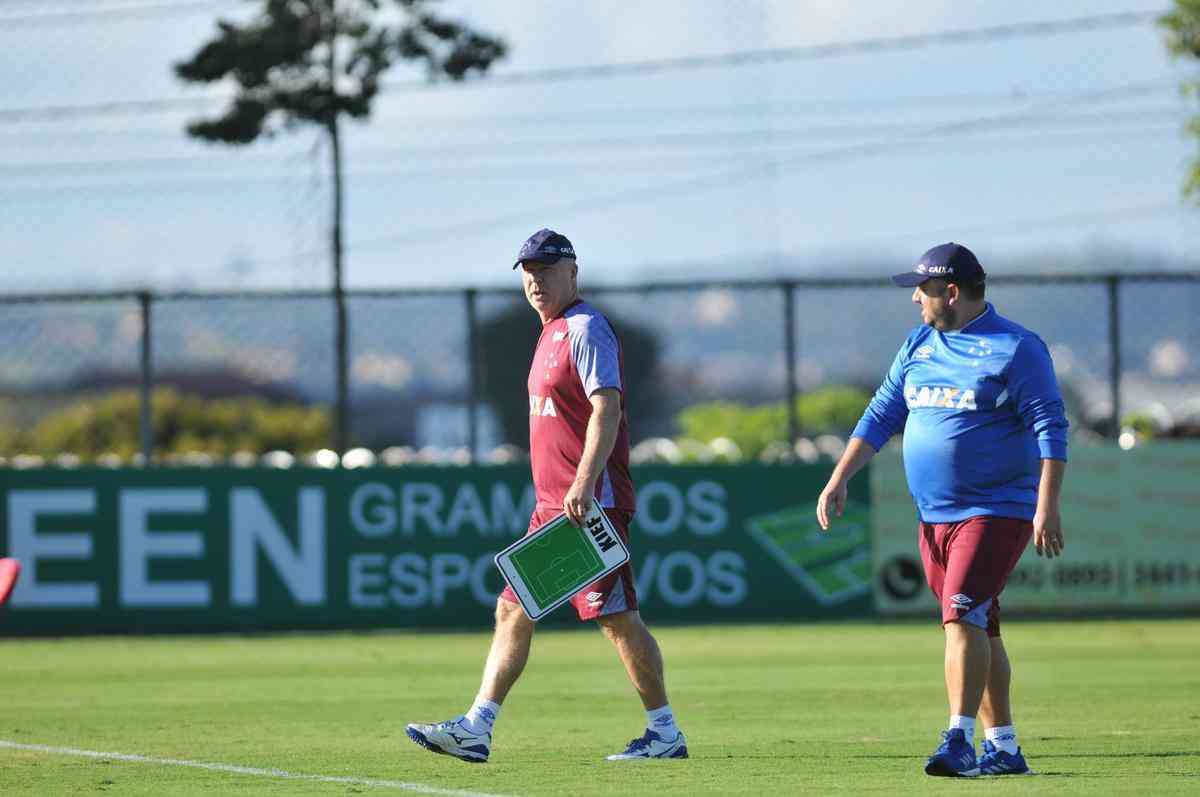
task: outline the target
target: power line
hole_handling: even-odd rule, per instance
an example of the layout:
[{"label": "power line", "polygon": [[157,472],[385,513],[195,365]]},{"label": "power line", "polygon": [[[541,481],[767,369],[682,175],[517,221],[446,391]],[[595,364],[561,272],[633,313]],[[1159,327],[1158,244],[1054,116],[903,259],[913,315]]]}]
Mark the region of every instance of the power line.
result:
[{"label": "power line", "polygon": [[[884,110],[943,105],[960,109],[973,104],[1032,104],[1040,101],[1075,98],[1079,92],[1056,91],[1046,92],[969,92],[935,95],[919,95],[865,99],[851,98],[831,98],[789,103],[739,103],[642,109],[634,107],[588,109],[557,114],[556,119],[564,123],[611,124],[627,125],[630,117],[652,118],[656,121],[675,119],[713,119],[719,117],[749,118],[770,115],[841,112],[874,114]],[[473,127],[491,129],[544,125],[544,113],[523,114],[461,114],[414,119],[406,115],[405,123],[410,130],[441,130],[447,127],[462,129]],[[67,130],[54,123],[53,134],[63,136],[95,136],[108,134],[128,136],[132,132],[129,126],[91,125],[81,124]],[[1169,77],[1143,86],[1123,99],[1149,96],[1169,91],[1176,97],[1178,90],[1178,78]],[[144,136],[165,135],[178,136],[178,127],[138,127],[135,132]],[[0,125],[0,135],[29,136],[31,131],[25,128]],[[379,113],[374,119],[383,123],[386,113]]]},{"label": "power line", "polygon": [[[97,10],[127,7],[134,5],[166,5],[195,2],[197,0],[0,0],[0,10],[18,15],[36,15],[27,9],[31,7],[41,13],[83,9],[84,13]],[[239,0],[227,0],[229,4]]]},{"label": "power line", "polygon": [[[388,92],[489,85],[510,85],[619,77],[726,67],[823,59],[866,52],[909,51],[935,46],[958,45],[1023,37],[1039,37],[1140,25],[1157,18],[1158,13],[1132,11],[1047,21],[949,30],[892,37],[880,37],[807,46],[761,49],[706,56],[695,56],[497,73],[460,82],[432,82],[425,80],[385,81],[381,87]],[[181,97],[6,108],[0,108],[0,121],[72,118],[128,113],[143,113],[205,108],[211,103],[229,100],[227,95],[209,95],[205,97]]]},{"label": "power line", "polygon": [[181,110],[198,110],[209,107],[215,102],[227,100],[231,97],[211,95],[207,97],[184,97],[141,100],[121,100],[87,103],[7,108],[0,109],[0,121],[52,120],[137,113],[157,113]]},{"label": "power line", "polygon": [[[912,140],[920,140],[936,134],[956,134],[986,127],[1011,118],[1012,114],[986,116],[912,129],[909,133],[889,140],[859,143],[783,158],[774,158],[750,165],[671,182],[659,182],[650,186],[595,195],[535,209],[510,212],[468,222],[437,226],[395,235],[383,236],[350,243],[348,251],[479,233],[486,229],[513,224],[528,223],[531,216],[593,212],[621,205],[643,203],[736,184],[774,178],[782,171],[796,168],[883,154]],[[1134,89],[1136,85],[1103,90],[1079,96],[1078,102],[1102,100],[1121,92]]]},{"label": "power line", "polygon": [[[961,45],[1015,38],[1041,37],[1135,26],[1159,19],[1160,12],[1129,11],[1044,21],[955,29],[890,37],[879,37],[814,45],[750,50],[721,54],[644,60],[627,62],[540,69],[487,75],[465,81],[468,85],[479,83],[507,85],[632,76],[704,69],[815,60],[865,53],[908,51],[935,46]],[[384,81],[383,86],[390,90],[426,88],[428,81]]]},{"label": "power line", "polygon": [[[1079,92],[1002,92],[967,92],[948,94],[864,99],[858,98],[829,98],[791,103],[741,103],[678,107],[632,108],[628,107],[591,109],[556,113],[556,120],[568,123],[601,121],[625,124],[631,115],[657,119],[731,116],[739,118],[774,113],[828,113],[833,111],[876,112],[881,110],[940,105],[959,107],[969,104],[1032,103],[1042,100],[1072,99]],[[87,105],[71,105],[0,109],[0,122],[50,121],[55,123],[76,117],[114,115],[140,112],[169,112],[204,109],[228,97],[209,97],[116,101]],[[545,124],[545,113],[493,115],[457,115],[415,120],[406,115],[405,121],[415,127],[487,125],[494,126],[527,126]],[[1146,96],[1178,87],[1178,78],[1166,77],[1142,86],[1134,96]],[[105,132],[106,128],[79,128],[83,131]],[[178,129],[171,127],[166,132],[176,133]],[[123,134],[125,128],[111,130]],[[22,132],[9,129],[0,132]]]},{"label": "power line", "polygon": [[44,11],[35,13],[0,15],[0,33],[38,27],[51,27],[84,23],[109,22],[150,17],[188,16],[217,8],[229,8],[232,0],[183,0],[179,2],[167,3],[162,2],[134,4],[86,9]]},{"label": "power line", "polygon": [[[573,153],[585,151],[614,149],[636,153],[638,149],[684,149],[721,147],[723,152],[737,152],[736,147],[762,150],[762,145],[775,145],[815,139],[905,133],[912,131],[912,124],[883,123],[872,125],[820,125],[792,128],[764,128],[744,130],[638,135],[617,137],[504,140],[504,151],[508,153],[523,147],[538,149],[537,159],[498,156],[505,166],[526,166],[546,160],[546,152],[556,149],[566,149]],[[994,122],[987,132],[1023,133],[1050,128],[1055,132],[1075,135],[1094,131],[1097,125],[1106,133],[1127,132],[1127,128],[1113,126],[1119,122],[1137,122],[1135,132],[1153,132],[1179,129],[1177,125],[1152,127],[1144,123],[1156,121],[1183,121],[1187,116],[1182,110],[1168,108],[1133,108],[1078,115],[1060,114],[1016,116]],[[16,175],[89,172],[128,169],[136,171],[154,170],[159,175],[163,166],[211,166],[219,154],[100,159],[0,161],[0,174]],[[441,154],[456,154],[491,143],[486,141],[465,141],[457,144],[439,144],[417,147],[388,147],[349,152],[352,166]],[[257,160],[256,164],[283,164],[297,156],[294,152],[283,156]],[[479,168],[480,164],[467,157],[454,160],[454,164],[464,170]]]},{"label": "power line", "polygon": [[[593,125],[596,121],[628,124],[629,117],[655,121],[672,117],[700,117],[733,116],[738,118],[773,114],[812,113],[824,115],[834,112],[874,113],[885,110],[936,105],[947,105],[960,108],[966,104],[1033,103],[1040,100],[1071,99],[1079,95],[1078,91],[1057,91],[1033,92],[1008,90],[994,91],[961,92],[931,95],[892,96],[866,99],[855,97],[820,98],[795,102],[726,103],[718,105],[633,107],[629,106],[555,111],[555,121],[566,123],[585,121]],[[468,115],[444,116],[421,120],[405,114],[405,122],[417,126],[433,123],[460,126],[475,124],[500,125],[545,124],[545,112],[523,113],[506,113],[502,116],[490,115]],[[1155,82],[1139,84],[1138,97],[1168,90],[1178,94],[1179,78],[1168,75]]]},{"label": "power line", "polygon": [[[25,205],[38,201],[40,196],[68,193],[74,195],[98,192],[109,194],[115,190],[170,192],[174,195],[185,192],[226,191],[249,183],[288,185],[294,183],[294,174],[282,172],[223,174],[168,173],[150,171],[142,179],[126,174],[101,174],[81,175],[73,172],[45,176],[36,184],[22,185],[9,181],[8,186],[16,204]],[[948,155],[951,147],[966,145],[985,146],[989,154],[1013,147],[1026,151],[1067,148],[1078,151],[1091,138],[1100,137],[1100,143],[1115,145],[1151,135],[1177,132],[1177,127],[1148,128],[1120,132],[1125,134],[1119,140],[1113,131],[1095,130],[1087,140],[1078,133],[1041,134],[1033,140],[1008,137],[979,140],[960,139],[947,142],[934,140],[908,141],[890,151],[904,156]],[[536,161],[442,166],[416,169],[396,168],[387,164],[358,163],[346,175],[348,179],[362,180],[380,179],[414,181],[422,179],[441,181],[452,179],[459,181],[527,180],[532,167],[547,165],[544,159]],[[611,155],[589,159],[554,160],[553,167],[603,170],[608,175],[665,175],[695,173],[697,155],[667,157],[661,154],[649,157],[612,159]],[[734,152],[729,157],[744,157],[763,153]],[[316,256],[319,252],[305,251],[303,256]],[[31,176],[17,175],[13,181]]]},{"label": "power line", "polygon": [[1056,229],[1064,226],[1087,225],[1102,222],[1123,222],[1166,215],[1170,215],[1193,210],[1178,202],[1154,202],[1127,206],[1068,213],[1052,216],[1043,215],[1035,218],[977,225],[964,225],[919,233],[902,233],[882,237],[888,240],[895,240],[905,237],[928,239],[946,235],[975,236],[1002,235],[1041,229]]},{"label": "power line", "polygon": [[[75,7],[86,6],[90,7],[125,6],[138,3],[139,0],[0,0],[0,7],[25,6],[35,6],[44,10],[46,6],[59,7]],[[157,0],[158,4],[185,3],[193,0]],[[142,2],[154,2],[154,0],[140,0]],[[238,2],[238,0],[228,0],[228,2]]]},{"label": "power line", "polygon": [[[673,182],[661,182],[650,188],[584,199],[539,211],[543,213],[556,212],[581,212],[627,201],[644,201],[646,193],[685,193],[721,185],[729,185],[776,176],[781,168],[804,163],[843,159],[856,155],[873,155],[900,147],[910,147],[925,142],[938,145],[933,139],[946,134],[979,133],[1029,115],[1028,108],[1017,112],[947,123],[922,129],[913,128],[891,140],[858,143],[853,146],[798,154],[776,153],[775,159],[740,165],[734,169]],[[1082,93],[1066,99],[1055,99],[1052,107],[1069,106],[1083,106],[1138,94],[1146,89],[1152,82],[1134,84]],[[23,187],[24,191],[67,190],[101,188],[96,182],[80,186],[42,185]],[[424,236],[421,230],[404,236],[361,242],[357,246],[373,246],[415,236],[418,240]],[[120,183],[114,184],[144,188],[162,187],[163,181],[142,183]],[[227,177],[215,179],[225,185],[243,183],[245,178]],[[483,225],[507,223],[512,216],[486,220]],[[1139,132],[1171,132],[1173,128],[1147,129]],[[473,224],[460,231],[478,232],[479,224]],[[647,173],[655,168],[652,164],[648,167],[639,167],[638,173]],[[1044,141],[1024,142],[1024,146],[1040,146]],[[209,187],[218,183],[208,178],[201,187]],[[1078,134],[1071,133],[1072,138],[1065,143],[1076,144]],[[1108,141],[1114,131],[1102,130]],[[443,234],[442,227],[425,233]],[[173,189],[179,186],[179,181],[170,183]],[[738,155],[753,155],[759,153],[749,152]],[[1051,108],[1051,101],[1041,104]],[[950,143],[972,143],[962,140]]]}]

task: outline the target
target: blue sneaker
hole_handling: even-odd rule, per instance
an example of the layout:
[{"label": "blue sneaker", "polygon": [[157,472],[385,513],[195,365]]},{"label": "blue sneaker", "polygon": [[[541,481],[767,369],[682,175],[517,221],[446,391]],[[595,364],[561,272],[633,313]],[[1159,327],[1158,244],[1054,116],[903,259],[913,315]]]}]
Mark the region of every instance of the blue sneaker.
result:
[{"label": "blue sneaker", "polygon": [[655,731],[647,729],[643,736],[631,741],[624,752],[608,756],[607,760],[613,761],[622,760],[661,759],[683,759],[689,757],[686,740],[682,732],[677,732],[673,739],[666,739]]},{"label": "blue sneaker", "polygon": [[984,740],[982,745],[983,753],[979,760],[980,773],[984,775],[1011,775],[1032,774],[1019,748],[1017,754],[1011,754],[996,747],[991,740]]},{"label": "blue sneaker", "polygon": [[980,775],[980,769],[977,763],[974,747],[966,741],[963,730],[955,728],[942,732],[942,743],[927,761],[924,772],[928,775],[950,777],[974,777]]}]

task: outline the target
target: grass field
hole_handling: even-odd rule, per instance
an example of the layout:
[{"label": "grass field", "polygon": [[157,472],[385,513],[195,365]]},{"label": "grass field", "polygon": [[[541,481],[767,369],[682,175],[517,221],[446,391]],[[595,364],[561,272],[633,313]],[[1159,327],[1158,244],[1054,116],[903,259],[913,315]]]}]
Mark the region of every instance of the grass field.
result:
[{"label": "grass field", "polygon": [[[491,762],[480,767],[429,754],[404,738],[404,722],[441,720],[464,709],[474,694],[488,638],[480,634],[371,634],[10,640],[0,643],[0,795],[328,795],[409,793],[496,795],[830,794],[1200,794],[1200,620],[1009,622],[1005,633],[1015,666],[1018,731],[1036,777],[986,778],[970,782],[927,778],[920,769],[946,720],[939,628],[925,624],[659,628],[673,702],[693,755],[688,761],[613,763],[602,760],[641,732],[644,716],[608,643],[592,630],[543,632],[535,641],[531,663],[500,716]],[[281,772],[237,772],[65,753],[59,747],[351,779],[343,782],[286,779]],[[54,752],[4,746],[4,742],[57,748]]]}]

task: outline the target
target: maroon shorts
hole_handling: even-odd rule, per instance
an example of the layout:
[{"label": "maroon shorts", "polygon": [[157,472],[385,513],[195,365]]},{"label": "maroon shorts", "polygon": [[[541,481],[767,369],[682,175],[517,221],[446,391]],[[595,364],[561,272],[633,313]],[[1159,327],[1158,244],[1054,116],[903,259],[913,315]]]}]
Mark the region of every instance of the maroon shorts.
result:
[{"label": "maroon shorts", "polygon": [[919,530],[920,549],[927,581],[941,606],[943,623],[962,621],[985,629],[990,637],[999,637],[999,596],[1032,536],[1032,522],[1023,519],[989,516],[975,516],[962,521],[950,523],[920,523]]},{"label": "maroon shorts", "polygon": [[[581,621],[589,621],[600,617],[638,609],[634,577],[631,562],[601,579],[588,585],[575,594],[570,601]],[[606,508],[605,513],[627,546],[629,541],[628,530],[632,517],[632,513]],[[562,509],[545,509],[538,507],[530,520],[529,531],[536,529],[560,513]],[[510,603],[519,603],[515,594],[507,584],[500,597]]]}]

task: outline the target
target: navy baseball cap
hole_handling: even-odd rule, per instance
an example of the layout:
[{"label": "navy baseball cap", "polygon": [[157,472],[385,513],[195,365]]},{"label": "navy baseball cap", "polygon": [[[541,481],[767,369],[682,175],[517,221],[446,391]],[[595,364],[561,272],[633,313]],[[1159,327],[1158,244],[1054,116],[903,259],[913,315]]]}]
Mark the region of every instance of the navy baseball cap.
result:
[{"label": "navy baseball cap", "polygon": [[911,270],[892,277],[892,281],[898,286],[907,287],[915,287],[929,279],[938,278],[959,283],[968,284],[980,282],[986,278],[985,272],[974,254],[965,246],[951,242],[934,247],[925,252]]},{"label": "navy baseball cap", "polygon": [[575,259],[576,255],[572,244],[565,236],[550,229],[544,228],[531,235],[523,244],[513,267],[514,269],[527,261],[532,261],[548,264],[553,264],[560,258],[564,257]]}]

